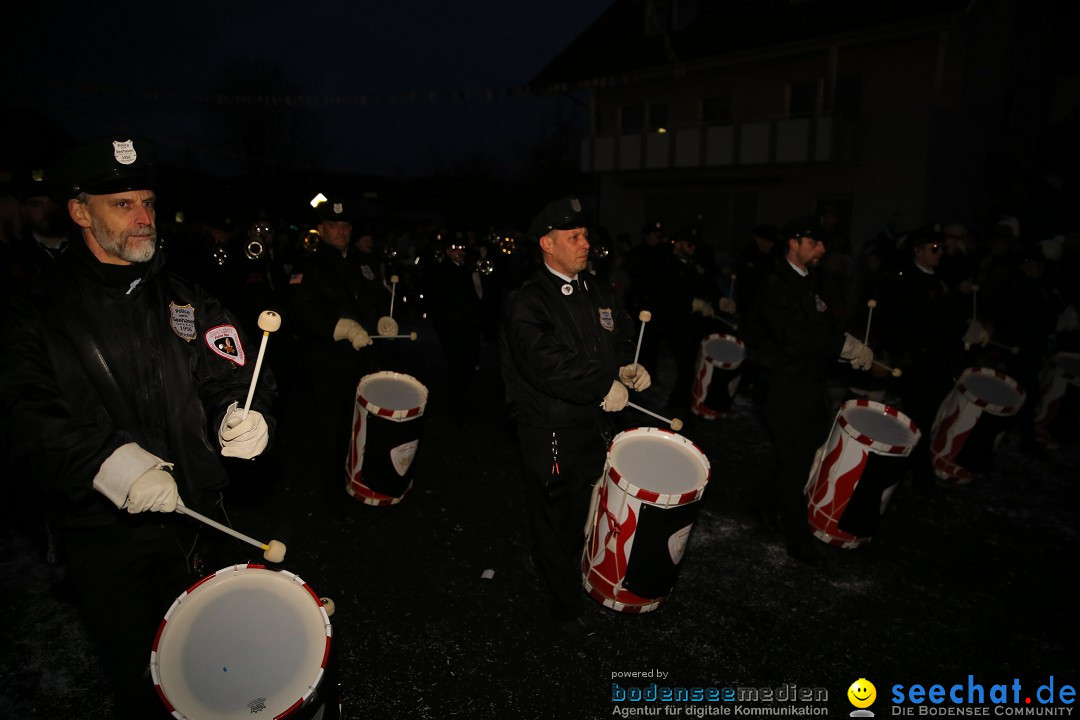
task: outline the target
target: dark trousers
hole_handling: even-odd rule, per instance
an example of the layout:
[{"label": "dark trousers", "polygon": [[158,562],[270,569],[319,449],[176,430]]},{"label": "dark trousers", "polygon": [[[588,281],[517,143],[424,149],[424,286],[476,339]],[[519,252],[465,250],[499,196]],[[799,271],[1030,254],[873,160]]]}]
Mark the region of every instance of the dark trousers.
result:
[{"label": "dark trousers", "polygon": [[803,491],[817,450],[826,440],[831,422],[825,385],[821,383],[793,381],[782,376],[773,376],[769,382],[768,393],[763,410],[766,425],[775,448],[777,467],[772,484],[763,495],[759,504],[760,509],[779,509],[783,531],[789,545],[808,538],[807,505]]},{"label": "dark trousers", "polygon": [[171,526],[179,519],[169,515],[166,523],[153,512],[122,518],[118,523],[104,527],[59,529],[58,534],[68,562],[69,574],[79,595],[89,635],[99,649],[114,690],[116,718],[144,720],[169,717],[154,691],[148,670],[153,641],[161,620],[174,600],[198,578],[188,571],[186,534],[177,535]]},{"label": "dark trousers", "polygon": [[593,485],[602,474],[606,452],[606,446],[598,430],[593,428],[561,429],[556,431],[558,475],[553,477],[553,430],[519,426],[518,433],[525,466],[525,492],[526,510],[532,536],[532,557],[538,572],[551,597],[550,612],[556,618],[564,621],[580,615],[583,591],[580,564],[584,541],[584,531]]}]

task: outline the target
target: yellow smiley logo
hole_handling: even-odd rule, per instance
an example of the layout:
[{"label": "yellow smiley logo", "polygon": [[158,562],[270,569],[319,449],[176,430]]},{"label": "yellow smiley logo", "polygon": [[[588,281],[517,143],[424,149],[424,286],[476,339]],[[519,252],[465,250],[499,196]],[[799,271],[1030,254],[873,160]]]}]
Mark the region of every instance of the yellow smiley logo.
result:
[{"label": "yellow smiley logo", "polygon": [[862,709],[866,708],[873,704],[876,698],[876,688],[872,683],[864,678],[860,678],[849,687],[847,694],[849,700],[854,707]]}]

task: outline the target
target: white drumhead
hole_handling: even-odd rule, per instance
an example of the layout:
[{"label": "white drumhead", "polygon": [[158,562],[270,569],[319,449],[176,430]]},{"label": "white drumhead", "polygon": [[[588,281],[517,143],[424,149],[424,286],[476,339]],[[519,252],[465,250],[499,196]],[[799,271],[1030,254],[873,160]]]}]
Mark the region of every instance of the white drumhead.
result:
[{"label": "white drumhead", "polygon": [[1018,407],[1023,401],[1023,397],[1013,384],[994,376],[978,373],[973,373],[963,376],[962,381],[964,386],[970,394],[992,405],[1008,408]]},{"label": "white drumhead", "polygon": [[707,482],[709,465],[705,456],[686,439],[674,434],[651,428],[642,428],[621,433],[615,438],[610,449],[609,462],[622,477],[638,488],[666,495],[679,495],[699,489]]},{"label": "white drumhead", "polygon": [[178,598],[165,618],[151,663],[155,681],[174,708],[188,717],[209,720],[249,717],[254,713],[274,718],[308,696],[321,679],[328,647],[329,621],[321,604],[293,573],[241,566],[224,569]]},{"label": "white drumhead", "polygon": [[379,372],[365,376],[359,383],[358,392],[368,403],[377,407],[393,411],[406,411],[421,407],[427,402],[428,392],[424,385],[411,376],[392,372]]},{"label": "white drumhead", "polygon": [[851,428],[858,433],[870,438],[880,444],[892,446],[912,447],[918,439],[907,419],[883,412],[880,408],[857,406],[852,405],[844,408],[844,416]]},{"label": "white drumhead", "polygon": [[733,365],[741,363],[745,356],[745,351],[742,345],[733,339],[724,336],[707,339],[704,343],[704,351],[706,356],[726,365]]}]

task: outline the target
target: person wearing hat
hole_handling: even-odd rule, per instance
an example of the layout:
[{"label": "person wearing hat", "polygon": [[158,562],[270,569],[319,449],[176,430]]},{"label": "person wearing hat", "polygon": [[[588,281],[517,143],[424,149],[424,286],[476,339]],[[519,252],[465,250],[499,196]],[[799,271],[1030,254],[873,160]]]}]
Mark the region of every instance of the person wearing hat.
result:
[{"label": "person wearing hat", "polygon": [[64,205],[50,197],[48,178],[44,168],[22,170],[13,177],[10,189],[19,206],[19,215],[22,225],[21,232],[8,244],[0,244],[0,272],[7,280],[3,291],[4,297],[0,307],[5,307],[12,289],[30,282],[51,271],[68,245],[68,221]]},{"label": "person wearing hat", "polygon": [[155,718],[162,710],[146,671],[154,634],[169,604],[199,576],[207,548],[196,522],[173,512],[180,504],[221,518],[220,500],[228,479],[220,456],[252,459],[266,449],[271,433],[269,409],[275,391],[272,376],[263,371],[249,413],[239,411],[253,376],[253,350],[233,316],[199,287],[165,271],[156,231],[154,151],[150,142],[114,136],[73,149],[58,164],[54,173],[74,227],[69,247],[53,274],[15,299],[0,342],[0,415],[14,462],[24,470],[17,481],[37,484],[46,498],[62,552],[81,601],[91,637],[98,641],[114,690],[118,718]]},{"label": "person wearing hat", "polygon": [[641,242],[631,248],[626,257],[626,268],[628,283],[625,292],[626,310],[635,318],[644,310],[654,314],[653,327],[643,335],[640,351],[640,358],[645,366],[657,369],[661,340],[667,335],[661,305],[664,301],[660,269],[666,267],[672,255],[672,247],[669,241],[662,221],[655,219],[643,223]]},{"label": "person wearing hat", "polygon": [[526,509],[532,536],[531,563],[549,591],[549,610],[561,633],[574,642],[587,642],[594,632],[582,613],[582,586],[579,565],[592,485],[600,477],[613,424],[609,415],[626,407],[629,389],[644,391],[652,381],[643,365],[633,365],[634,345],[631,322],[616,302],[611,288],[595,281],[585,273],[589,255],[588,223],[579,198],[567,197],[550,202],[530,225],[529,239],[539,245],[544,264],[505,302],[500,342],[503,372],[508,392],[517,410],[519,442],[523,457]]},{"label": "person wearing hat", "polygon": [[897,274],[894,298],[886,304],[893,308],[881,316],[889,324],[887,349],[903,370],[898,389],[904,411],[922,431],[921,439],[909,455],[913,487],[920,492],[933,492],[935,484],[929,448],[932,438],[931,430],[939,405],[953,387],[955,377],[966,365],[963,346],[985,346],[989,340],[989,332],[982,323],[971,317],[971,297],[948,288],[941,270],[945,249],[945,241],[940,225],[926,225],[912,232],[903,244],[910,257]]},{"label": "person wearing hat", "polygon": [[777,510],[790,557],[812,565],[819,560],[818,549],[808,529],[803,488],[817,450],[826,438],[831,420],[826,389],[827,376],[839,357],[860,370],[870,369],[874,353],[864,344],[835,326],[833,315],[819,294],[816,270],[826,252],[816,222],[792,223],[784,232],[786,255],[763,283],[747,325],[745,336],[750,361],[760,366],[759,382],[767,383],[762,410],[766,427],[775,446],[778,465],[771,484],[763,487],[756,508],[766,526],[773,525]]},{"label": "person wearing hat", "polygon": [[443,230],[436,238],[444,253],[440,262],[433,263],[426,272],[425,281],[428,316],[437,335],[442,349],[449,381],[449,396],[455,407],[466,408],[469,404],[469,387],[478,365],[483,323],[483,287],[477,267],[477,257],[470,233],[459,230]]},{"label": "person wearing hat", "polygon": [[[320,240],[312,252],[306,254],[295,267],[288,283],[295,330],[301,345],[300,371],[294,401],[290,406],[286,423],[291,419],[305,467],[319,485],[326,505],[339,508],[347,499],[342,471],[351,437],[352,414],[357,383],[365,375],[376,370],[378,364],[370,333],[375,332],[378,319],[377,304],[381,287],[369,254],[358,251],[352,243],[352,205],[340,198],[332,198],[315,207],[315,221]],[[311,417],[320,418],[318,423],[306,422]]]}]

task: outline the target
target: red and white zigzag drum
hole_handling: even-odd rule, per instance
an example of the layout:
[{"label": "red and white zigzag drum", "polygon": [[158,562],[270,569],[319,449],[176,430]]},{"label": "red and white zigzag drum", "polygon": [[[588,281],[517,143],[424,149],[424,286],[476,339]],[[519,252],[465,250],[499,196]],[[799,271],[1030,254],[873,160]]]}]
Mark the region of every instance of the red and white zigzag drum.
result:
[{"label": "red and white zigzag drum", "polygon": [[604,473],[594,490],[593,509],[588,515],[589,531],[581,562],[584,587],[597,602],[617,611],[629,613],[649,612],[660,606],[673,589],[710,471],[708,459],[691,441],[667,430],[649,427],[619,432],[609,447]]},{"label": "red and white zigzag drum", "polygon": [[972,367],[964,370],[953,389],[946,397],[939,408],[932,428],[931,457],[935,473],[942,479],[964,484],[972,481],[976,475],[988,469],[998,444],[1025,400],[1025,393],[1014,379],[1000,372],[987,368]]},{"label": "red and white zigzag drum", "polygon": [[350,495],[366,504],[378,506],[398,504],[412,487],[411,467],[417,452],[423,427],[423,415],[428,397],[428,389],[413,376],[387,371],[381,371],[364,376],[357,385],[352,428],[353,433],[346,465],[346,490]]},{"label": "red and white zigzag drum", "polygon": [[163,618],[152,647],[150,669],[157,694],[173,717],[213,720],[251,716],[285,718],[337,717],[336,683],[328,678],[336,674],[330,665],[332,628],[321,600],[303,580],[291,573],[258,565],[232,565],[202,579],[178,597]]},{"label": "red and white zigzag drum", "polygon": [[692,391],[691,410],[694,414],[709,419],[721,418],[729,411],[741,378],[741,365],[745,356],[744,342],[734,336],[723,334],[712,334],[703,339],[699,353]]},{"label": "red and white zigzag drum", "polygon": [[1045,444],[1057,444],[1060,439],[1076,437],[1078,420],[1080,420],[1080,354],[1060,352],[1054,355],[1049,366],[1045,368],[1040,376],[1040,398],[1034,414],[1034,420],[1038,441]]},{"label": "red and white zigzag drum", "polygon": [[838,547],[854,549],[869,541],[876,530],[893,491],[908,469],[907,457],[920,439],[922,433],[907,416],[888,405],[864,399],[846,401],[838,412],[828,439],[818,451],[805,488],[808,505],[808,522],[816,538]]}]

